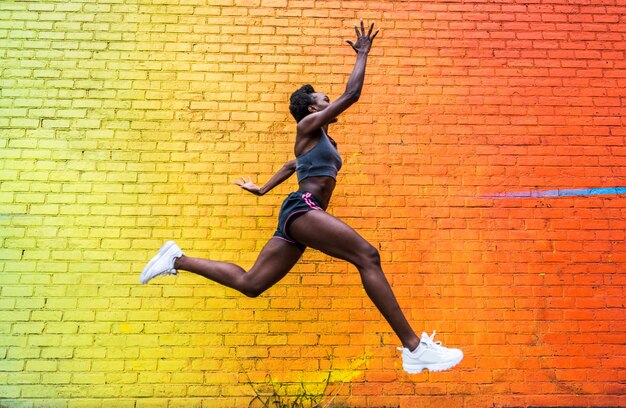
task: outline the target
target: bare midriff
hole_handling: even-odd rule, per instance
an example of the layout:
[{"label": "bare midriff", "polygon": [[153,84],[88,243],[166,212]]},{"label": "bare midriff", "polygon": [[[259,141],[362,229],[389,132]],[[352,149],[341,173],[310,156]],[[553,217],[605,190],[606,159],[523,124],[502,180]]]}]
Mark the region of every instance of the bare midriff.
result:
[{"label": "bare midriff", "polygon": [[309,177],[299,182],[299,190],[309,192],[318,199],[323,209],[326,210],[335,187],[337,181],[333,178],[328,176],[318,176],[314,177]]}]

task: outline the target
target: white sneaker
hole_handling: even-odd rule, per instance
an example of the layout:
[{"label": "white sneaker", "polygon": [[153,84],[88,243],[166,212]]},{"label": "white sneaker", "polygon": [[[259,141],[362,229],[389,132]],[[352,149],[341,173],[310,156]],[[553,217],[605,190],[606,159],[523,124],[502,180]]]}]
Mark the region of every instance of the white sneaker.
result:
[{"label": "white sneaker", "polygon": [[178,247],[174,241],[168,241],[160,248],[156,256],[154,256],[144,268],[139,279],[140,283],[145,284],[150,280],[158,276],[171,275],[177,275],[177,272],[174,268],[175,259],[184,255],[183,251]]},{"label": "white sneaker", "polygon": [[434,342],[435,330],[430,337],[424,332],[421,337],[419,346],[413,351],[400,347],[397,349],[402,351],[403,369],[407,372],[412,374],[419,373],[424,369],[434,372],[447,370],[459,364],[463,358],[463,353],[460,349],[452,348],[447,348],[441,345],[440,341]]}]

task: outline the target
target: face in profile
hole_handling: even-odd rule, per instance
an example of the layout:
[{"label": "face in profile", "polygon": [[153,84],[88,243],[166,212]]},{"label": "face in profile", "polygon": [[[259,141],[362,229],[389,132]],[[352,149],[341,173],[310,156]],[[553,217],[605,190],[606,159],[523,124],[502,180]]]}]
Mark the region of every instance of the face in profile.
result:
[{"label": "face in profile", "polygon": [[[326,94],[322,93],[314,93],[310,96],[314,99],[314,104],[308,106],[310,113],[323,111],[325,109],[330,105],[330,99]],[[333,123],[337,122],[337,118],[333,118],[329,123]]]}]

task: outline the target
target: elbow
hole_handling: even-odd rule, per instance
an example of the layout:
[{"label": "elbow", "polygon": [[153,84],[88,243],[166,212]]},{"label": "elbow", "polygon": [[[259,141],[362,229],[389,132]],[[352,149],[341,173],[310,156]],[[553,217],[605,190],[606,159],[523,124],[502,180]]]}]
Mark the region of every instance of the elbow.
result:
[{"label": "elbow", "polygon": [[346,95],[346,99],[351,103],[356,103],[359,99],[361,95],[361,91],[359,90],[354,90],[352,91],[347,91],[345,95]]}]

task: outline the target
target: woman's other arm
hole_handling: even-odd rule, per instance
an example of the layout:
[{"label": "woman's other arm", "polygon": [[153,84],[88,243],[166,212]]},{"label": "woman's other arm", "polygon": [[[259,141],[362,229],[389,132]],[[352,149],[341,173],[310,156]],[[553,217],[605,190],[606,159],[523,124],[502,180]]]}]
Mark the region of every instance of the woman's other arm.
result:
[{"label": "woman's other arm", "polygon": [[286,180],[295,172],[296,166],[296,159],[286,162],[277,173],[262,187],[257,186],[254,182],[252,182],[249,176],[247,181],[245,177],[235,182],[235,183],[245,190],[258,196],[262,196]]}]

